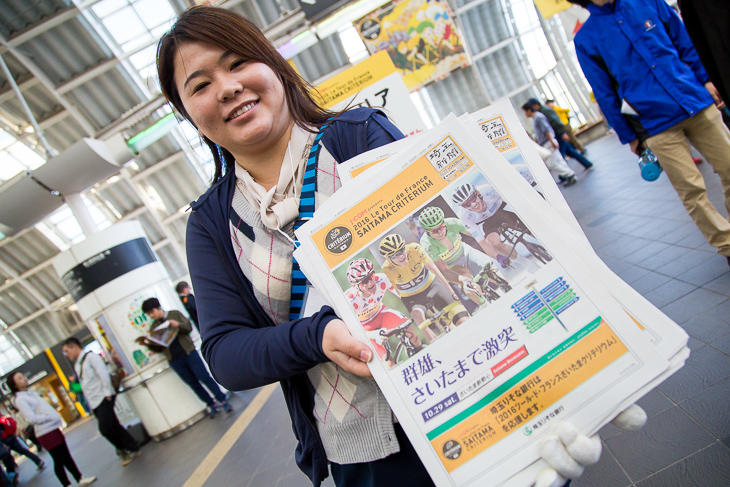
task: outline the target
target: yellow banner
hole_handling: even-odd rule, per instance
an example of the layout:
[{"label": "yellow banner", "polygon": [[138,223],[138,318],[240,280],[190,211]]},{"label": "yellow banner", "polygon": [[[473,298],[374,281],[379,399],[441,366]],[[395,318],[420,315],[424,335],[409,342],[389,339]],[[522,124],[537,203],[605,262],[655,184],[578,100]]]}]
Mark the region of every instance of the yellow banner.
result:
[{"label": "yellow banner", "polygon": [[319,105],[325,108],[329,108],[354,95],[365,88],[389,75],[397,72],[395,66],[386,51],[381,51],[316,86],[312,93]]},{"label": "yellow banner", "polygon": [[454,180],[473,166],[473,163],[451,137],[447,136],[420,158],[397,175],[387,184],[381,187],[330,224],[312,235],[313,240],[330,268],[336,267],[339,263],[362,250],[371,240],[411,214],[423,204],[433,198]]},{"label": "yellow banner", "polygon": [[448,471],[452,471],[489,448],[510,434],[521,429],[528,436],[562,412],[561,408],[553,406],[556,402],[627,352],[627,348],[602,319],[600,325],[595,330],[517,383],[471,416],[433,439],[431,443]]},{"label": "yellow banner", "polygon": [[370,53],[386,51],[401,74],[406,85],[411,92],[448,76],[451,71],[472,64],[447,2],[443,1],[415,0],[396,0],[381,7],[353,23]]},{"label": "yellow banner", "polygon": [[566,10],[573,5],[566,0],[533,0],[536,6],[544,18],[548,18],[558,13],[562,12]]}]

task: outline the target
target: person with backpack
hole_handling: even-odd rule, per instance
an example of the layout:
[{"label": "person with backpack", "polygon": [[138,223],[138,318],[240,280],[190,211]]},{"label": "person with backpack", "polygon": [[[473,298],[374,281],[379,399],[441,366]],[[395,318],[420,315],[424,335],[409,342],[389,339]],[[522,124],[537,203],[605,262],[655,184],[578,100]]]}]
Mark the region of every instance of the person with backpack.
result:
[{"label": "person with backpack", "polygon": [[39,471],[43,470],[46,466],[42,459],[37,455],[31,452],[23,441],[17,436],[18,430],[16,420],[10,416],[0,416],[0,438],[7,448],[29,458],[32,462],[36,464],[38,472]]},{"label": "person with backpack", "polygon": [[116,390],[112,383],[112,379],[104,361],[99,355],[88,351],[82,355],[83,351],[79,339],[72,337],[66,340],[62,346],[63,354],[75,364],[74,368],[84,394],[97,419],[100,433],[116,448],[124,466],[129,464],[141,455],[138,443],[120,423],[114,410],[114,405],[116,398]]}]

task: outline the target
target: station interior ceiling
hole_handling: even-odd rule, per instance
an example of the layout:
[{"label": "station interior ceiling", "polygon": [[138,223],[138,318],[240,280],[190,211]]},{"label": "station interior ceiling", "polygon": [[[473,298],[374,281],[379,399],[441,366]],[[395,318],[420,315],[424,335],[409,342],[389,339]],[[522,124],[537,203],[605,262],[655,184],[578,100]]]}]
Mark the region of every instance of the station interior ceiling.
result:
[{"label": "station interior ceiling", "polygon": [[[120,134],[127,139],[150,128],[171,112],[159,92],[154,65],[156,42],[190,2],[183,0],[0,0],[0,54],[41,130],[37,131],[7,77],[0,72],[0,189],[83,138],[108,139]],[[590,101],[590,88],[583,77],[567,34],[558,18],[542,19],[531,0],[448,0],[473,63],[411,95],[423,118],[432,125],[451,112],[460,115],[509,97],[517,108],[529,97],[551,98],[574,111],[574,125],[592,123],[601,115]],[[208,187],[212,174],[211,157],[190,125],[181,123],[133,157],[117,174],[91,187],[82,197],[100,230],[118,221],[139,220],[173,281],[186,280],[185,235],[188,205]],[[41,222],[0,240],[0,376],[86,326],[50,263],[57,254],[85,237],[68,206],[64,205]],[[344,22],[330,35],[290,58],[304,78],[315,85],[368,55],[351,22]],[[227,0],[220,5],[248,16],[279,46],[315,25],[306,19],[297,0]]]}]

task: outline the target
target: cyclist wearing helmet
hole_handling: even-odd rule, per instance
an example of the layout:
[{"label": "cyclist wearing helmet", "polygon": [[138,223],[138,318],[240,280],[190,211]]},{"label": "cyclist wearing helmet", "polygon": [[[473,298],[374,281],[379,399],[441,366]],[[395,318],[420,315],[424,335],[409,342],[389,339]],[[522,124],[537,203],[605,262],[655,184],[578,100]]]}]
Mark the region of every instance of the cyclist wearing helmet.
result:
[{"label": "cyclist wearing helmet", "polygon": [[[426,318],[426,310],[429,303],[433,304],[437,309],[443,309],[451,303],[459,301],[458,295],[454,293],[445,277],[419,243],[406,244],[402,236],[397,234],[389,234],[382,239],[379,246],[379,250],[386,259],[382,266],[384,272],[397,288],[403,302],[410,311],[412,318],[420,325]],[[452,309],[451,318],[454,325],[458,326],[468,318],[468,314],[462,303]]]},{"label": "cyclist wearing helmet", "polygon": [[[382,344],[388,338],[379,334],[380,329],[392,330],[408,319],[403,314],[396,310],[386,307],[382,302],[386,292],[389,291],[398,296],[398,292],[384,273],[374,273],[373,263],[369,260],[362,258],[351,262],[347,270],[347,277],[352,286],[343,293],[357,314],[362,326],[368,334],[379,356],[384,359],[386,355],[386,351]],[[408,327],[408,336],[412,344],[417,347],[421,347],[421,342],[412,325]],[[391,366],[396,363],[392,360],[388,361]]]},{"label": "cyclist wearing helmet", "polygon": [[510,260],[518,257],[517,251],[512,251],[510,246],[503,242],[500,237],[498,231],[501,224],[505,223],[511,228],[519,228],[522,224],[514,213],[505,209],[507,205],[494,188],[488,184],[482,185],[478,188],[471,184],[467,183],[458,187],[452,196],[452,201],[461,207],[460,219],[478,242],[486,253],[497,260],[503,268],[510,264]]},{"label": "cyclist wearing helmet", "polygon": [[467,292],[465,296],[477,303],[481,301],[475,294],[475,292],[483,293],[481,289],[470,280],[486,266],[495,263],[491,258],[463,241],[461,234],[470,235],[468,230],[458,218],[445,218],[445,214],[441,208],[433,206],[424,208],[419,215],[419,224],[426,232],[421,238],[420,242],[425,251],[433,260],[448,280],[472,288],[472,292]]}]

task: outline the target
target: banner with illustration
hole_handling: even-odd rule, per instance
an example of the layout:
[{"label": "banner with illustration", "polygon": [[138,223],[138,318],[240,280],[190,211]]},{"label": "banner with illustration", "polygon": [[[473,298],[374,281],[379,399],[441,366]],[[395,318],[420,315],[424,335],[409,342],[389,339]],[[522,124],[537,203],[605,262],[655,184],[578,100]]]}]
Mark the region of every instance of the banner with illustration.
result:
[{"label": "banner with illustration", "polygon": [[538,193],[485,138],[474,123],[465,125],[451,115],[435,128],[421,135],[383,164],[358,176],[358,184],[337,193],[319,208],[314,218],[296,232],[301,245],[295,254],[306,276],[334,307],[355,337],[370,345],[375,355],[369,368],[437,486],[495,485],[506,481],[539,459],[536,445],[556,421],[569,420],[584,431],[592,431],[609,421],[623,403],[668,369],[668,363],[590,271],[598,259],[589,253],[578,258],[562,237],[575,232],[554,213],[540,210],[547,205]]},{"label": "banner with illustration", "polygon": [[407,137],[426,130],[426,126],[413,102],[400,74],[386,52],[381,51],[316,86],[312,93],[320,106],[334,111],[341,110],[347,107],[362,106],[382,109],[390,119]]},{"label": "banner with illustration", "polygon": [[470,65],[471,61],[465,49],[462,36],[458,30],[447,2],[443,0],[405,0],[386,4],[354,23],[362,39],[371,53],[386,51],[401,74],[408,89],[414,91],[428,84],[446,77],[454,70]]}]

